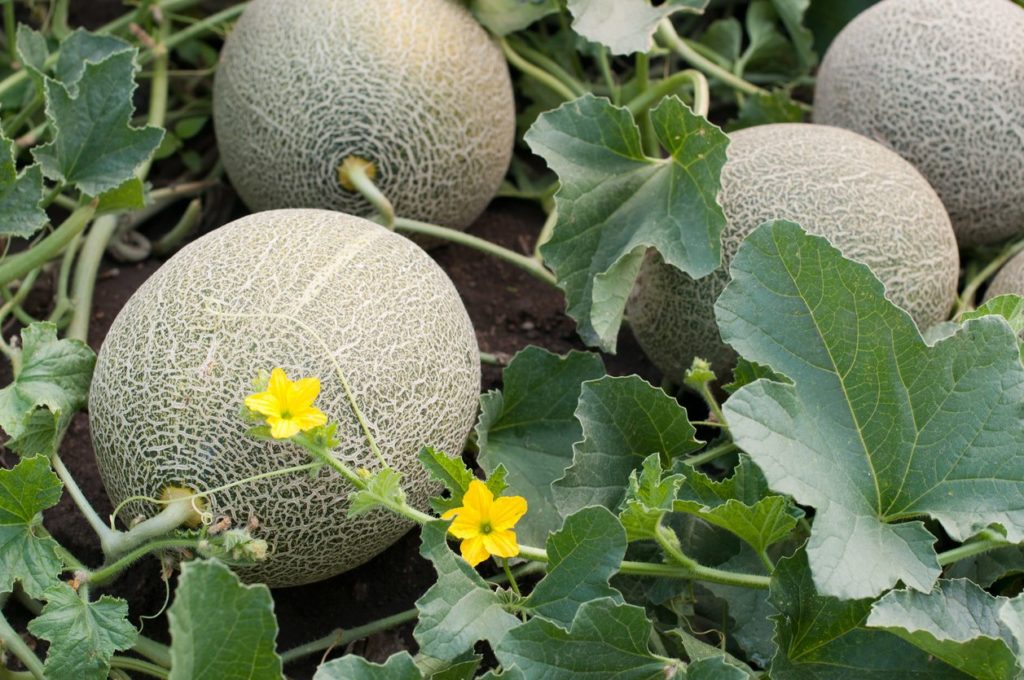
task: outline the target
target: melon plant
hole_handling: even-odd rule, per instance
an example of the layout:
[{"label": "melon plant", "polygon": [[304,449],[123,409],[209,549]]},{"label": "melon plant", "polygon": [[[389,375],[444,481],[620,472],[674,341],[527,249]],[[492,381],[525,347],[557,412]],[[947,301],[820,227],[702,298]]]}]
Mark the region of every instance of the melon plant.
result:
[{"label": "melon plant", "polygon": [[[473,329],[457,292],[443,271],[414,243],[362,218],[320,210],[296,209],[260,213],[244,217],[197,240],[175,255],[133,295],[113,324],[100,351],[89,398],[92,435],[104,484],[114,504],[134,495],[158,496],[169,483],[201,492],[309,460],[308,455],[292,445],[258,442],[247,436],[248,425],[238,416],[242,398],[255,391],[251,381],[258,370],[281,366],[291,378],[319,376],[323,388],[317,404],[331,419],[339,421],[340,458],[352,468],[377,468],[352,406],[356,404],[390,467],[402,474],[411,505],[423,507],[433,488],[415,456],[426,443],[448,452],[460,453],[475,416],[480,376],[479,357]],[[349,483],[325,470],[315,476],[297,475],[251,482],[209,495],[210,511],[244,525],[253,516],[258,522],[257,536],[270,544],[269,559],[243,572],[247,578],[282,587],[315,581],[357,566],[384,549],[408,529],[409,523],[383,511],[347,518]],[[152,512],[152,504],[131,501],[128,517]]]},{"label": "melon plant", "polygon": [[703,357],[722,369],[733,361],[733,351],[722,342],[714,316],[714,302],[729,281],[729,263],[743,239],[765,220],[786,219],[799,223],[812,233],[828,237],[846,256],[867,264],[886,286],[888,298],[908,311],[922,329],[946,318],[956,297],[959,263],[957,246],[948,216],[938,197],[921,175],[897,154],[857,134],[834,127],[805,124],[777,124],[745,129],[732,134],[728,160],[721,173],[722,187],[719,197],[728,223],[722,235],[724,267],[709,276],[696,280],[663,262],[657,254],[647,256],[626,310],[633,330],[645,353],[665,374],[679,379],[695,357]]},{"label": "melon plant", "polygon": [[322,208],[369,216],[374,209],[359,193],[342,185],[338,174],[341,164],[350,156],[372,162],[377,185],[404,217],[462,229],[474,221],[497,191],[510,161],[515,131],[515,112],[510,76],[502,51],[462,5],[454,0],[254,0],[225,42],[214,86],[214,120],[220,152],[229,177],[245,204],[254,211],[282,208]]},{"label": "melon plant", "polygon": [[920,170],[940,195],[951,217],[961,247],[993,243],[1024,231],[1024,80],[1024,10],[1009,0],[886,0],[862,13],[840,33],[826,54],[820,69],[815,97],[815,121],[856,131],[892,148]]}]

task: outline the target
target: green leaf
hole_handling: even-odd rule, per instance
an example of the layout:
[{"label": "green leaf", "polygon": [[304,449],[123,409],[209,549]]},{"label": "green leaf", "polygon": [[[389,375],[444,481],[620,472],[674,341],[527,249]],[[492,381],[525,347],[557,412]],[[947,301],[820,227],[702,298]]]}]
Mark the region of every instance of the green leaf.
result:
[{"label": "green leaf", "polygon": [[48,323],[35,323],[22,331],[21,367],[13,382],[0,390],[0,426],[9,436],[6,446],[23,455],[53,454],[60,436],[76,411],[85,407],[96,355],[86,344],[76,340],[58,339],[55,325]]},{"label": "green leaf", "polygon": [[726,124],[726,131],[732,132],[742,129],[761,125],[783,123],[794,123],[803,122],[804,112],[800,105],[790,97],[789,93],[781,89],[777,89],[769,93],[752,95],[746,98],[740,109],[738,117]]},{"label": "green leaf", "polygon": [[270,591],[262,584],[244,585],[229,568],[214,560],[193,560],[183,564],[174,601],[168,611],[171,640],[171,680],[277,680],[282,677],[282,662],[274,649],[278,630]]},{"label": "green leaf", "polygon": [[515,528],[521,542],[530,545],[542,545],[550,532],[562,526],[562,518],[555,507],[551,484],[562,476],[572,461],[573,444],[582,438],[582,429],[574,414],[583,382],[601,377],[606,372],[598,355],[573,351],[563,358],[536,347],[527,347],[516,355],[503,371],[504,392],[493,391],[481,396],[481,414],[476,429],[479,450],[478,463],[491,476],[500,464],[508,468],[507,482],[516,493],[526,498],[529,510]]},{"label": "green leaf", "polygon": [[44,73],[45,63],[49,55],[49,51],[44,35],[23,24],[19,24],[16,33],[16,46],[18,57],[24,67],[40,82]]},{"label": "green leaf", "polygon": [[133,60],[136,50],[130,44],[114,36],[94,34],[79,28],[64,40],[54,70],[54,78],[66,87],[68,92],[74,95],[77,91],[77,86],[85,73],[87,64],[98,64],[115,54],[130,53]]},{"label": "green leaf", "polygon": [[762,474],[745,459],[741,460],[733,475],[717,483],[696,469],[687,474],[685,483],[672,507],[674,511],[693,514],[736,535],[750,545],[759,554],[764,554],[767,547],[787,537],[805,514],[785,497],[768,494],[768,487]]},{"label": "green leaf", "polygon": [[933,592],[926,594],[903,590],[890,592],[874,604],[867,621],[867,627],[887,630],[935,657],[979,680],[1001,680],[1019,677],[1020,667],[1016,651],[1019,647],[1011,628],[1014,618],[1019,624],[1020,619],[1007,598],[991,596],[975,583],[962,580],[941,581]]},{"label": "green leaf", "polygon": [[391,468],[383,468],[366,479],[367,485],[366,490],[358,490],[350,493],[348,516],[355,517],[384,506],[384,500],[389,500],[399,505],[404,503],[406,497],[401,485],[402,474]]},{"label": "green leaf", "polygon": [[494,652],[504,667],[516,666],[528,678],[557,678],[561,680],[581,680],[593,678],[615,678],[619,680],[663,680],[682,677],[682,662],[656,656],[647,649],[652,627],[642,608],[617,603],[609,597],[582,603],[569,631],[541,617],[536,617],[508,633]]},{"label": "green leaf", "polygon": [[[724,664],[714,667],[724,671],[722,678],[730,678],[754,680],[758,677],[750,668],[734,657],[718,647],[705,643],[682,629],[673,629],[666,634],[679,640],[686,652],[688,659],[694,664],[720,659]],[[690,680],[695,677],[703,677],[691,675],[697,666],[691,666],[689,670],[691,674],[686,677]],[[741,672],[736,676],[734,669]],[[719,676],[708,676],[714,678]],[[726,666],[723,670],[722,665]]]},{"label": "green leaf", "polygon": [[969,559],[961,560],[947,567],[945,575],[950,578],[968,578],[986,589],[1005,577],[1024,574],[1024,546],[1009,546],[977,555]]},{"label": "green leaf", "polygon": [[652,37],[660,21],[679,11],[701,13],[707,4],[707,0],[669,0],[656,4],[646,0],[568,0],[568,7],[574,18],[572,26],[577,33],[589,40],[607,46],[613,54],[629,54],[650,51],[653,45]]},{"label": "green leaf", "polygon": [[51,469],[47,458],[43,456],[22,459],[13,469],[0,469],[0,594],[12,592],[15,582],[20,582],[26,593],[35,598],[41,597],[44,590],[59,582],[57,578],[62,569],[62,563],[57,554],[58,544],[42,531],[41,511],[56,505],[61,497],[62,485]]},{"label": "green leaf", "polygon": [[561,185],[555,197],[558,218],[552,237],[541,249],[546,262],[553,268],[568,300],[568,312],[577,322],[579,333],[586,343],[614,352],[625,305],[648,248],[655,248],[667,263],[698,279],[721,266],[721,232],[727,221],[717,199],[728,139],[721,130],[695,114],[675,96],[666,98],[651,114],[657,138],[669,154],[667,158],[650,158],[644,154],[639,130],[629,111],[590,94],[540,116],[525,136],[528,144],[558,176]]},{"label": "green leaf", "polygon": [[992,316],[967,322],[957,334],[932,346],[925,344],[911,318],[885,298],[883,286],[864,265],[847,260],[823,238],[808,235],[792,223],[778,222],[760,226],[743,244],[731,266],[733,280],[715,304],[722,336],[741,354],[792,378],[794,386],[762,380],[742,388],[726,402],[725,409],[734,439],[763,471],[772,489],[817,509],[808,551],[815,582],[823,593],[849,599],[876,595],[902,580],[908,587],[927,592],[940,574],[931,534],[917,517],[932,516],[956,540],[963,541],[994,523],[1003,527],[1012,542],[1024,542],[1024,458],[1024,435],[1019,406],[1024,397],[1024,371],[1015,335],[1004,320]]},{"label": "green leaf", "polygon": [[38,165],[33,165],[19,174],[16,169],[14,144],[0,133],[0,216],[0,236],[26,238],[30,237],[49,222],[47,215],[40,205],[43,195],[43,181],[41,169]]},{"label": "green leaf", "polygon": [[421,527],[421,554],[433,563],[438,577],[437,582],[415,603],[420,615],[414,633],[422,653],[441,660],[453,660],[472,650],[477,640],[486,640],[494,648],[508,631],[519,625],[519,620],[504,610],[500,598],[468,563],[456,556],[446,542],[447,522],[435,521]]},{"label": "green leaf", "polygon": [[[47,115],[57,133],[53,142],[33,149],[33,154],[47,177],[75,186],[87,195],[97,196],[117,187],[132,177],[136,168],[149,158],[159,145],[164,133],[158,127],[132,128],[129,123],[134,110],[132,98],[135,88],[135,50],[113,53],[99,63],[85,62],[80,77],[73,87],[47,78],[45,85]],[[65,76],[74,76],[74,70],[70,66]]]},{"label": "green leaf", "polygon": [[45,677],[54,679],[101,680],[107,678],[110,668],[110,660],[115,651],[128,649],[135,644],[138,634],[135,628],[127,621],[128,605],[126,601],[105,595],[94,601],[87,601],[66,584],[59,584],[46,590],[42,597],[47,601],[39,616],[27,625],[33,635],[51,642],[44,667]]},{"label": "green leaf", "polygon": [[549,559],[546,576],[538,583],[525,603],[535,613],[565,627],[570,627],[580,606],[589,601],[608,597],[617,603],[622,601],[622,595],[609,585],[609,580],[618,570],[625,555],[627,542],[623,528],[615,516],[605,508],[590,507],[583,509],[567,518],[561,530],[549,536],[546,548]]},{"label": "green leaf", "polygon": [[727,66],[730,70],[733,63],[740,58],[743,34],[743,28],[735,18],[730,17],[712,22],[704,33],[700,35],[698,42],[715,52],[720,58],[720,65]]},{"label": "green leaf", "polygon": [[752,677],[748,672],[730,663],[722,656],[716,656],[692,662],[688,667],[685,677],[688,680],[748,680]]},{"label": "green leaf", "polygon": [[812,0],[806,16],[806,24],[814,36],[814,47],[818,54],[824,54],[834,38],[852,19],[865,10],[880,0]]},{"label": "green leaf", "polygon": [[451,662],[430,659],[429,661],[422,655],[418,655],[416,660],[417,666],[422,674],[430,680],[472,680],[477,676],[477,672],[483,657],[477,654],[468,653]]},{"label": "green leaf", "polygon": [[817,57],[814,51],[812,33],[804,24],[806,14],[812,0],[771,0],[778,15],[784,25],[797,52],[803,71],[808,71],[817,64]]},{"label": "green leaf", "polygon": [[684,475],[678,474],[665,477],[659,454],[650,454],[643,462],[640,476],[635,469],[630,474],[623,510],[620,514],[620,520],[625,529],[628,540],[633,541],[655,538],[657,530],[663,516],[671,511],[678,490],[685,480]]},{"label": "green leaf", "polygon": [[959,317],[962,322],[990,315],[998,316],[1006,320],[1014,332],[1019,336],[1024,332],[1024,298],[1017,295],[1008,294],[998,296],[987,301],[975,310],[965,312]]},{"label": "green leaf", "polygon": [[744,386],[752,383],[763,378],[778,382],[790,382],[786,377],[774,372],[769,368],[743,358],[739,357],[733,371],[733,382],[721,386],[729,395],[734,393]]},{"label": "green leaf", "polygon": [[544,16],[560,11],[558,0],[470,0],[470,9],[478,21],[492,33],[499,36],[503,36],[526,28]]},{"label": "green leaf", "polygon": [[749,44],[734,69],[738,75],[757,76],[759,80],[767,80],[775,82],[786,82],[807,71],[801,61],[799,52],[789,39],[781,32],[780,19],[773,0],[754,0],[748,8],[745,21]]},{"label": "green leaf", "polygon": [[774,619],[779,650],[771,665],[771,679],[776,680],[941,680],[965,677],[958,672],[892,635],[882,631],[865,629],[863,625],[871,609],[872,601],[868,599],[842,601],[816,592],[805,554],[802,550],[796,556],[780,560],[773,576],[771,587],[771,602],[778,612]]},{"label": "green leaf", "polygon": [[584,440],[574,445],[573,464],[553,486],[555,502],[562,515],[567,516],[590,504],[616,510],[625,497],[631,473],[641,467],[645,458],[652,453],[659,454],[663,463],[700,448],[702,444],[694,438],[695,430],[688,419],[686,410],[664,392],[636,376],[623,377],[606,377],[583,384],[576,415],[582,426]]},{"label": "green leaf", "polygon": [[439,514],[462,505],[462,499],[470,484],[475,478],[472,472],[467,469],[460,458],[451,457],[446,454],[431,447],[425,447],[419,452],[418,457],[422,465],[430,474],[433,479],[441,483],[450,493],[450,498],[435,497],[430,500],[432,509]]},{"label": "green leaf", "polygon": [[97,214],[119,212],[144,207],[146,203],[146,191],[144,183],[137,177],[132,177],[120,185],[103,193],[99,198],[97,209]]},{"label": "green leaf", "polygon": [[370,662],[363,658],[352,654],[328,662],[319,666],[312,680],[422,680],[422,676],[408,652],[402,651],[389,657],[383,665]]}]

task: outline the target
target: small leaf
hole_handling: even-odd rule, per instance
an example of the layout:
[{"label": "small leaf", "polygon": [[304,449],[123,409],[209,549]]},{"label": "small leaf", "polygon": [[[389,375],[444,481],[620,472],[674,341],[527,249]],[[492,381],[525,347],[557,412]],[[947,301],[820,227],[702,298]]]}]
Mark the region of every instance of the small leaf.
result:
[{"label": "small leaf", "polygon": [[623,377],[606,377],[583,384],[576,414],[583,428],[583,441],[574,445],[573,464],[553,486],[555,502],[563,516],[567,516],[588,505],[599,505],[615,511],[625,497],[631,472],[640,468],[648,454],[658,453],[664,463],[700,448],[702,444],[694,438],[695,430],[688,419],[686,410],[664,392],[636,376]]},{"label": "small leaf", "polygon": [[[135,88],[135,50],[112,53],[99,63],[85,62],[79,80],[71,88],[58,81],[47,79],[45,85],[47,115],[56,132],[55,140],[32,151],[47,177],[73,185],[88,195],[97,196],[117,187],[132,177],[136,168],[149,158],[159,145],[164,133],[158,127],[132,128],[129,123],[134,110],[132,98]],[[72,77],[76,72],[69,66],[66,75]]]},{"label": "small leaf", "polygon": [[263,584],[245,585],[225,566],[215,560],[194,560],[183,564],[174,602],[167,612],[171,637],[171,680],[279,680],[282,676],[282,661],[274,649],[278,630],[270,591]]},{"label": "small leaf", "polygon": [[44,73],[45,63],[50,54],[44,35],[23,24],[18,24],[16,38],[16,46],[18,57],[24,67],[40,82]]},{"label": "small leaf", "polygon": [[619,680],[665,680],[684,676],[682,662],[653,655],[647,647],[651,632],[651,624],[641,607],[617,603],[609,597],[582,603],[569,631],[541,617],[537,617],[509,632],[494,652],[504,667],[516,666],[528,678],[557,678],[561,680],[588,680],[592,678],[615,678]]},{"label": "small leaf", "polygon": [[0,426],[10,437],[5,446],[23,455],[53,454],[60,436],[76,411],[85,407],[96,355],[86,344],[76,340],[58,339],[55,325],[48,323],[35,323],[22,331],[21,367],[13,382],[0,390]]},{"label": "small leaf", "polygon": [[583,382],[601,377],[606,372],[598,355],[573,351],[562,358],[538,347],[528,347],[517,354],[503,371],[504,391],[491,391],[481,397],[481,414],[476,429],[479,450],[478,463],[491,476],[501,464],[507,469],[507,483],[528,502],[529,511],[516,527],[520,542],[530,545],[543,545],[549,533],[562,525],[562,518],[555,508],[551,485],[572,462],[573,444],[582,438],[581,427],[574,414]]},{"label": "small leaf", "polygon": [[421,527],[421,554],[433,563],[438,577],[437,582],[415,603],[420,615],[413,634],[423,654],[442,660],[453,660],[472,650],[477,640],[487,640],[494,648],[508,631],[519,625],[519,621],[503,609],[501,600],[472,567],[452,551],[446,542],[447,522],[435,521]]},{"label": "small leaf", "polygon": [[727,221],[717,199],[728,139],[721,130],[695,114],[675,96],[666,98],[651,114],[657,138],[670,155],[666,158],[650,158],[644,154],[639,130],[629,111],[589,94],[540,116],[526,135],[527,144],[557,173],[561,186],[556,195],[557,223],[551,238],[542,248],[543,257],[556,273],[559,285],[566,293],[569,310],[584,342],[614,352],[626,300],[631,292],[647,249],[655,248],[667,263],[697,279],[719,268],[721,261],[721,233]]},{"label": "small leaf", "polygon": [[643,462],[639,478],[636,470],[631,472],[624,504],[620,517],[629,541],[634,541],[654,538],[663,516],[671,511],[678,490],[685,480],[684,475],[676,474],[665,477],[659,454],[650,454]]},{"label": "small leaf", "polygon": [[355,517],[384,506],[382,501],[386,499],[400,505],[405,501],[405,494],[401,486],[401,474],[391,468],[383,468],[367,479],[367,489],[350,492],[348,516]]},{"label": "small leaf", "polygon": [[18,175],[15,162],[14,144],[0,133],[0,216],[0,236],[25,238],[29,238],[48,223],[48,216],[40,206],[43,196],[43,181],[41,169],[38,165],[33,165]]},{"label": "small leaf", "polygon": [[97,208],[97,214],[120,212],[144,207],[146,203],[146,192],[144,183],[138,177],[132,177],[119,186],[109,190],[100,196]]},{"label": "small leaf", "polygon": [[110,660],[115,651],[128,649],[135,644],[138,634],[135,628],[127,621],[128,605],[124,600],[105,595],[94,601],[87,601],[64,583],[47,589],[42,597],[47,601],[38,617],[29,622],[28,629],[35,636],[50,641],[44,669],[46,678],[85,680],[105,680],[110,670]]},{"label": "small leaf", "polygon": [[[723,665],[728,667],[728,674],[723,674],[722,678],[730,678],[754,680],[758,677],[752,670],[736,658],[719,648],[706,643],[700,640],[682,629],[673,629],[666,634],[679,640],[686,652],[688,659],[694,664],[710,660],[720,659]],[[736,675],[731,669],[741,670],[740,674]],[[692,680],[694,676],[688,675],[686,680]],[[694,668],[692,665],[689,670],[693,673]],[[719,676],[706,676],[712,679]],[[722,666],[715,667],[724,670]]]},{"label": "small leaf", "polygon": [[1003,527],[1012,542],[1024,541],[1024,430],[1019,407],[1024,398],[1024,369],[1014,333],[1004,320],[990,316],[966,322],[957,334],[928,347],[908,314],[885,299],[884,287],[866,266],[847,260],[823,238],[808,235],[793,223],[777,222],[760,226],[745,240],[731,266],[732,280],[715,305],[723,338],[745,356],[792,378],[793,386],[762,380],[740,389],[724,405],[734,440],[759,465],[773,490],[793,496],[797,502],[817,509],[808,551],[815,582],[822,593],[850,599],[876,595],[902,581],[915,590],[929,591],[940,573],[931,535],[919,518],[930,515],[956,540],[964,541],[994,523]]},{"label": "small leaf", "polygon": [[41,531],[41,511],[56,505],[61,497],[62,485],[51,469],[47,458],[43,456],[22,459],[13,469],[0,469],[0,594],[12,592],[15,582],[20,582],[23,588],[31,597],[40,598],[45,589],[59,582],[57,578],[62,569],[62,563],[57,554],[58,544]]},{"label": "small leaf", "polygon": [[812,0],[772,0],[772,4],[785,27],[796,50],[803,70],[808,71],[817,64],[817,57],[814,51],[812,33],[804,26],[805,17]]},{"label": "small leaf", "polygon": [[990,315],[998,316],[1006,320],[1014,332],[1019,336],[1024,332],[1024,298],[1017,295],[1008,294],[995,297],[987,301],[975,310],[965,312],[959,317],[962,322]]},{"label": "small leaf", "polygon": [[739,357],[733,371],[733,382],[721,386],[730,396],[744,386],[752,383],[763,378],[777,382],[790,382],[786,377],[776,373],[767,367]]},{"label": "small leaf", "polygon": [[543,17],[560,11],[558,0],[470,0],[470,9],[478,21],[493,34],[503,36],[524,29]]},{"label": "small leaf", "polygon": [[801,551],[795,557],[780,560],[772,579],[770,599],[778,614],[774,619],[779,650],[771,664],[772,680],[930,680],[963,679],[963,675],[891,634],[863,627],[872,605],[871,599],[844,601],[818,594],[809,570],[806,553]]},{"label": "small leaf", "polygon": [[574,18],[572,26],[577,33],[591,41],[605,45],[615,54],[628,54],[651,51],[652,38],[660,21],[679,11],[701,13],[707,4],[707,0],[669,0],[656,4],[648,0],[568,0],[568,7]]},{"label": "small leaf", "polygon": [[460,458],[451,457],[446,454],[431,447],[425,447],[419,452],[418,457],[422,465],[430,474],[433,479],[441,483],[451,494],[448,498],[436,497],[431,499],[431,508],[439,514],[462,505],[462,499],[470,484],[475,478],[472,472],[468,470]]},{"label": "small leaf", "polygon": [[1009,576],[1024,574],[1024,546],[1008,546],[977,555],[969,559],[961,560],[947,567],[946,576],[950,578],[967,578],[987,589],[998,581]]},{"label": "small leaf", "polygon": [[77,91],[77,86],[85,72],[88,63],[99,64],[112,55],[122,53],[130,53],[134,56],[136,50],[128,43],[114,36],[93,34],[80,27],[64,40],[54,70],[54,78],[66,87],[68,92],[74,95]]},{"label": "small leaf", "polygon": [[941,582],[929,595],[905,590],[890,592],[873,605],[867,621],[867,627],[887,630],[935,657],[979,680],[1000,680],[1019,677],[1018,643],[1003,617],[1018,618],[1012,607],[1007,609],[1008,598],[990,596],[979,586],[969,581],[961,579]]},{"label": "small leaf", "polygon": [[785,90],[777,89],[769,93],[752,95],[746,99],[740,109],[738,118],[731,121],[726,125],[727,132],[731,132],[760,125],[784,123],[796,123],[803,122],[804,116],[803,110],[797,102],[793,100]]},{"label": "small leaf", "polygon": [[549,536],[546,547],[549,559],[546,576],[538,583],[524,604],[536,613],[565,627],[570,627],[580,606],[586,602],[602,598],[610,598],[617,603],[622,601],[621,594],[609,585],[609,580],[618,570],[625,555],[627,542],[622,526],[613,514],[604,508],[590,507],[583,509],[567,518],[561,530]]},{"label": "small leaf", "polygon": [[384,664],[376,664],[354,654],[348,654],[341,658],[332,660],[318,667],[312,680],[422,680],[423,676],[417,668],[408,652],[402,651],[389,657]]}]

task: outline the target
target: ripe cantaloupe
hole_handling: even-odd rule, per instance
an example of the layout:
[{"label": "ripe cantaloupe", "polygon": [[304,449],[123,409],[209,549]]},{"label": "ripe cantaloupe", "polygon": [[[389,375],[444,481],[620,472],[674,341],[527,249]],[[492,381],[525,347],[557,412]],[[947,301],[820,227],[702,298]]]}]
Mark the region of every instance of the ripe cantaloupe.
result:
[{"label": "ripe cantaloupe", "polygon": [[374,163],[378,185],[401,216],[463,229],[476,219],[496,193],[509,164],[515,135],[514,99],[508,67],[500,48],[457,0],[253,0],[226,41],[214,85],[214,119],[220,152],[228,175],[243,201],[253,211],[283,208],[321,208],[368,216],[374,211],[366,200],[340,186],[337,171],[344,159],[355,156]]},{"label": "ripe cantaloupe", "polygon": [[1000,295],[1012,294],[1024,297],[1024,253],[1019,253],[1009,260],[999,271],[990,284],[984,297],[985,302]]},{"label": "ripe cantaloupe", "polygon": [[[244,398],[257,391],[251,384],[258,370],[282,367],[291,379],[318,376],[323,387],[316,405],[339,424],[339,458],[352,467],[379,468],[356,421],[339,376],[340,369],[387,462],[403,476],[410,503],[423,509],[434,488],[416,458],[421,446],[430,445],[452,454],[460,453],[475,418],[480,382],[479,356],[474,331],[457,292],[443,271],[414,243],[367,220],[338,213],[310,209],[271,211],[247,216],[198,239],[175,255],[135,293],[115,320],[99,354],[89,400],[92,437],[104,484],[114,504],[134,495],[157,496],[168,483],[203,491],[276,469],[309,462],[309,456],[293,444],[255,441],[240,413]],[[210,510],[243,526],[252,515],[260,521],[256,536],[270,543],[270,559],[241,573],[277,587],[312,582],[355,567],[383,550],[407,530],[410,524],[385,510],[346,519],[350,483],[326,468],[314,478],[305,473],[267,479],[209,495]],[[131,502],[125,517],[154,513],[152,504]]]},{"label": "ripe cantaloupe", "polygon": [[1024,10],[1009,0],[886,0],[862,13],[841,32],[827,52],[819,71],[815,101],[814,122],[848,128],[886,145],[914,164],[934,187],[948,209],[961,247],[994,243],[1024,232]]},{"label": "ripe cantaloupe", "polygon": [[946,318],[955,300],[960,258],[949,218],[935,192],[911,165],[888,149],[854,133],[834,127],[805,124],[781,124],[749,128],[732,134],[719,197],[728,222],[722,236],[724,268],[696,281],[650,254],[646,259],[626,309],[631,327],[646,355],[667,375],[679,381],[695,356],[710,360],[716,369],[725,370],[734,360],[734,352],[721,341],[714,314],[714,303],[729,280],[728,265],[743,239],[761,223],[781,218],[797,222],[809,232],[826,237],[847,256],[867,264],[886,286],[889,299],[909,312],[922,329]]}]

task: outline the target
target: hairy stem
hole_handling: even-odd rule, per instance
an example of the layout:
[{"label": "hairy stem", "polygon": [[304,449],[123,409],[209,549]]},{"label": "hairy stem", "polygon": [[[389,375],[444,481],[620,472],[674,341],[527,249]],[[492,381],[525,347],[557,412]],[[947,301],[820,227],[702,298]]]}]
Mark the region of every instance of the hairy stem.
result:
[{"label": "hairy stem", "polygon": [[150,638],[139,635],[135,644],[131,649],[138,654],[161,666],[168,668],[171,666],[171,656],[169,647]]},{"label": "hairy stem", "polygon": [[541,52],[532,48],[513,36],[507,36],[511,48],[523,58],[535,64],[555,77],[574,93],[574,98],[584,95],[589,91],[586,86],[574,77],[559,64]]},{"label": "hairy stem", "polygon": [[30,249],[8,258],[0,266],[0,286],[5,286],[15,279],[21,278],[58,255],[73,239],[87,227],[95,213],[97,201],[93,202],[76,210],[53,232]]},{"label": "hairy stem", "polygon": [[996,273],[1009,260],[1019,253],[1024,250],[1024,239],[1010,244],[983,268],[971,277],[966,284],[953,309],[953,317],[957,318],[961,314],[974,309],[978,289]]},{"label": "hairy stem", "polygon": [[79,487],[73,476],[63,463],[58,453],[51,457],[52,467],[63,484],[65,489],[90,526],[98,536],[102,545],[113,537],[115,533],[100,517]]},{"label": "hairy stem", "polygon": [[683,462],[690,466],[697,467],[717,459],[726,455],[740,451],[739,447],[732,442],[731,442],[709,448],[699,454],[686,458]]},{"label": "hairy stem", "polygon": [[151,553],[167,550],[178,549],[195,549],[199,542],[195,539],[190,539],[169,538],[154,541],[144,544],[125,554],[116,560],[97,569],[81,574],[83,583],[97,586],[102,585],[112,580],[133,563]]},{"label": "hairy stem", "polygon": [[324,637],[296,647],[281,654],[281,659],[285,665],[310,655],[336,647],[343,647],[350,643],[380,632],[417,619],[418,615],[418,610],[414,608],[372,622],[364,625],[345,630],[341,629],[336,629]]},{"label": "hairy stem", "polygon": [[1009,546],[1014,544],[994,531],[986,530],[978,535],[977,539],[938,554],[938,562],[941,567],[996,549]]},{"label": "hairy stem", "polygon": [[87,342],[92,303],[96,280],[103,255],[118,226],[117,218],[113,215],[103,215],[96,219],[82,247],[74,274],[72,290],[73,310],[71,320],[66,334],[68,338],[77,339],[83,342]]},{"label": "hairy stem", "polygon": [[116,655],[111,658],[110,667],[138,672],[149,676],[164,679],[169,678],[169,671],[162,667],[149,662],[125,656]]},{"label": "hairy stem", "polygon": [[766,90],[738,77],[700,54],[686,43],[678,34],[669,19],[665,19],[659,25],[657,33],[658,40],[666,47],[674,51],[687,62],[708,76],[716,79],[738,91],[753,95],[769,94]]},{"label": "hairy stem", "polygon": [[515,50],[505,38],[499,38],[499,43],[508,61],[524,74],[536,80],[567,101],[578,98],[576,94],[560,80],[544,69],[528,61]]},{"label": "hairy stem", "polygon": [[671,530],[660,525],[656,532],[655,539],[665,552],[666,556],[691,573],[693,579],[757,589],[767,589],[770,585],[770,578],[766,576],[731,572],[704,566],[683,553],[678,544],[678,540]]},{"label": "hairy stem", "polygon": [[632,101],[628,102],[626,106],[635,117],[641,115],[664,97],[676,92],[684,85],[690,85],[693,89],[693,98],[692,109],[695,114],[707,118],[710,102],[709,86],[706,77],[700,71],[693,69],[687,69],[658,82],[651,87],[639,93]]},{"label": "hairy stem", "polygon": [[158,514],[142,522],[125,532],[110,532],[101,542],[104,554],[109,559],[114,559],[149,541],[167,535],[196,517],[196,511],[191,498],[182,498],[168,503]]},{"label": "hairy stem", "polygon": [[395,224],[397,230],[431,236],[469,247],[494,256],[518,267],[538,279],[552,286],[556,286],[556,278],[552,273],[531,257],[525,256],[488,241],[457,230],[399,217],[397,217]]},{"label": "hairy stem", "polygon": [[538,262],[543,263],[543,257],[541,253],[541,248],[550,240],[557,222],[558,216],[557,209],[551,209],[547,217],[537,238],[534,249],[534,257]]},{"label": "hairy stem", "polygon": [[44,680],[43,664],[40,660],[13,628],[9,624],[4,616],[0,612],[0,648],[5,649],[18,659],[28,670],[36,680]]}]

